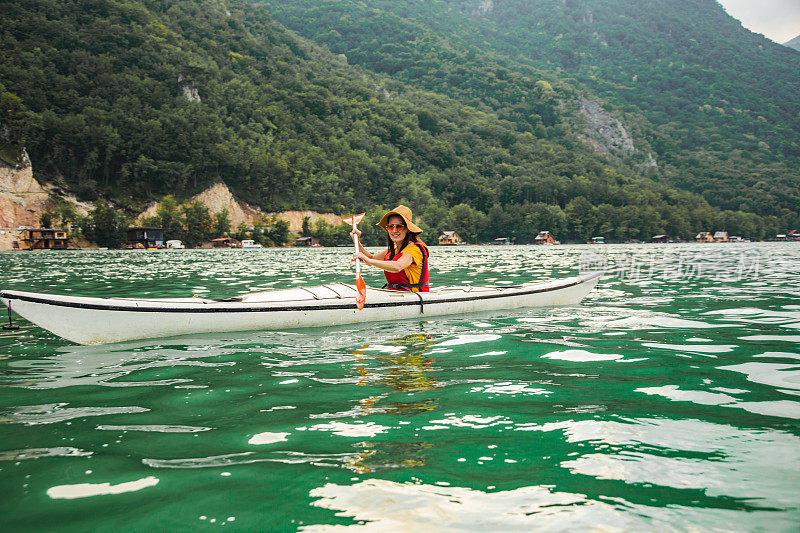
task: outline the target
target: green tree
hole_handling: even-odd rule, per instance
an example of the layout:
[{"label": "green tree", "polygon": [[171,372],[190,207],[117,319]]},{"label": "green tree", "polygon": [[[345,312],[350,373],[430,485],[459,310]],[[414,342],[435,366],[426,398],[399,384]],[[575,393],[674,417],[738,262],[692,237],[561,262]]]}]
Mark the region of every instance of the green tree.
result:
[{"label": "green tree", "polygon": [[231,227],[231,221],[228,208],[223,208],[222,210],[214,214],[213,228],[212,232],[215,237],[225,237],[230,233]]},{"label": "green tree", "polygon": [[54,217],[52,211],[46,210],[48,211],[43,212],[39,219],[39,223],[42,228],[51,228],[53,224],[53,219]]},{"label": "green tree", "polygon": [[277,246],[283,246],[288,243],[290,235],[290,225],[288,221],[278,219],[273,217],[271,221],[271,226],[268,233],[270,240]]},{"label": "green tree", "polygon": [[213,229],[213,221],[209,211],[204,202],[198,200],[191,203],[183,208],[183,216],[185,223],[185,234],[184,232],[185,243],[187,247],[198,247],[205,241],[210,240]]},{"label": "green tree", "polygon": [[241,222],[237,227],[236,231],[234,235],[235,238],[240,241],[251,238],[251,231],[245,222]]},{"label": "green tree", "polygon": [[184,214],[174,196],[170,195],[166,195],[160,201],[157,208],[157,216],[160,223],[160,227],[164,229],[166,239],[185,239],[184,232]]},{"label": "green tree", "polygon": [[255,242],[264,246],[270,246],[273,244],[270,238],[269,227],[267,221],[262,219],[255,222],[252,231],[252,238]]},{"label": "green tree", "polygon": [[597,217],[595,207],[582,195],[571,200],[567,205],[563,214],[565,214],[570,236],[578,239],[582,241],[586,241],[592,237],[597,224]]},{"label": "green tree", "polygon": [[84,224],[83,233],[88,240],[93,241],[101,247],[116,248],[120,247],[125,241],[125,231],[129,224],[128,220],[122,212],[100,201],[96,201],[93,209],[89,214]]}]

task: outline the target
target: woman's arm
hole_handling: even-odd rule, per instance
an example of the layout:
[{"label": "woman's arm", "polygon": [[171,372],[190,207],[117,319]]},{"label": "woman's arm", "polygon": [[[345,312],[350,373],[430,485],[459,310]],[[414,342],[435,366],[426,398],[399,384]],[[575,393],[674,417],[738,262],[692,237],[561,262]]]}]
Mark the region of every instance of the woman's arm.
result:
[{"label": "woman's arm", "polygon": [[368,257],[360,252],[353,255],[353,258],[362,260],[366,264],[379,268],[389,272],[399,272],[409,267],[413,261],[413,257],[408,253],[402,254],[398,259],[387,261],[374,259],[373,256]]},{"label": "woman's arm", "polygon": [[[358,243],[359,247],[359,252],[369,259],[373,259],[376,255],[380,257],[384,257],[388,251],[386,250],[381,254],[371,254],[363,245],[359,239]],[[351,236],[354,235],[361,236],[361,231],[357,229],[353,230],[355,231],[351,231]],[[366,260],[363,258],[360,259],[366,263]]]}]

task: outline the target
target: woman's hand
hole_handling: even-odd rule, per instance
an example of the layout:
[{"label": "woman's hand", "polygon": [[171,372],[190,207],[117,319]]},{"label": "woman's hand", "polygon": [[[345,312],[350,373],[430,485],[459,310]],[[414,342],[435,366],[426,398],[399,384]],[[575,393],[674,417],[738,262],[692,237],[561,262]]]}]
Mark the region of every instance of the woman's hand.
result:
[{"label": "woman's hand", "polygon": [[352,261],[355,261],[357,258],[366,264],[369,264],[368,260],[372,258],[367,257],[364,253],[360,252],[357,252],[353,254]]}]

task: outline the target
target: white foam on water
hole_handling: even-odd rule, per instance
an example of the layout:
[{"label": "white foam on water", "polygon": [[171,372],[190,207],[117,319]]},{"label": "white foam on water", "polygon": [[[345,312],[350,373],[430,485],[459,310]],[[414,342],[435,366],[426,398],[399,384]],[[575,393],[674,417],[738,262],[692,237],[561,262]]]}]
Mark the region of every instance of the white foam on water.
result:
[{"label": "white foam on water", "polygon": [[611,328],[645,329],[654,327],[661,328],[694,329],[708,329],[722,327],[731,327],[727,325],[721,326],[717,324],[711,324],[695,320],[684,319],[661,315],[653,315],[651,316],[622,318],[617,320],[612,320],[605,322],[605,326]]},{"label": "white foam on water", "polygon": [[505,416],[485,416],[469,415],[460,416],[451,415],[444,419],[430,420],[429,423],[454,427],[486,428],[498,425],[509,425],[514,423]]},{"label": "white foam on water", "polygon": [[740,340],[761,341],[778,341],[794,343],[800,343],[800,335],[754,335],[750,336],[739,337]]},{"label": "white foam on water", "polygon": [[258,445],[269,444],[286,441],[290,433],[286,432],[262,432],[255,435],[248,440],[248,444]]},{"label": "white foam on water", "polygon": [[71,485],[62,485],[49,488],[46,493],[51,499],[74,499],[102,495],[119,494],[138,491],[150,487],[154,486],[159,483],[159,479],[153,476],[149,476],[138,480],[113,485],[109,483],[98,483],[100,484],[87,483]]},{"label": "white foam on water", "polygon": [[50,448],[35,448],[0,451],[0,461],[18,461],[58,456],[61,457],[70,457],[91,456],[95,452],[86,451],[72,447],[54,447]]},{"label": "white foam on water", "polygon": [[649,395],[658,395],[674,401],[686,401],[702,405],[717,405],[732,408],[739,408],[755,414],[795,419],[800,419],[800,402],[789,400],[750,402],[741,401],[727,394],[690,390],[680,390],[677,385],[668,385],[660,387],[638,388],[636,392],[642,392]]},{"label": "white foam on water", "polygon": [[213,428],[207,427],[184,426],[176,425],[160,425],[154,424],[152,425],[100,425],[96,427],[97,430],[118,431],[140,431],[149,432],[172,433],[192,433],[212,430]]},{"label": "white foam on water", "polygon": [[474,387],[470,389],[469,393],[475,393],[480,392],[490,394],[510,394],[514,395],[518,394],[523,395],[544,395],[549,394],[552,392],[545,389],[539,388],[531,388],[528,383],[522,382],[517,383],[509,382],[503,382],[482,386]]},{"label": "white foam on water", "polygon": [[473,343],[493,341],[501,339],[501,335],[491,334],[463,334],[456,337],[456,338],[444,341],[438,344],[440,346],[453,346]]},{"label": "white foam on water", "polygon": [[[690,510],[676,506],[669,509],[657,508],[623,501],[626,512],[621,512],[618,502],[606,502],[583,495],[556,491],[551,485],[525,486],[511,490],[489,491],[470,488],[408,482],[402,483],[379,479],[368,479],[349,486],[329,483],[310,491],[309,495],[317,499],[312,505],[337,512],[337,516],[351,517],[357,524],[346,526],[323,524],[309,524],[301,527],[301,531],[313,533],[348,530],[364,532],[437,531],[512,531],[563,530],[568,523],[570,530],[589,531],[603,529],[626,531],[672,530],[677,522],[685,529],[704,529]],[[737,523],[733,511],[718,517],[718,522],[728,529]]]},{"label": "white foam on water", "polygon": [[800,402],[788,400],[779,400],[777,401],[749,402],[739,402],[734,406],[752,413],[785,418],[800,419]]},{"label": "white foam on water", "polygon": [[542,358],[553,359],[576,362],[584,362],[607,361],[618,360],[623,359],[623,356],[619,354],[600,354],[584,350],[566,350],[562,351],[552,352],[541,356]]},{"label": "white foam on water", "polygon": [[682,390],[676,385],[664,385],[666,386],[639,388],[634,390],[649,395],[659,395],[674,401],[686,401],[703,405],[722,405],[736,402],[737,399],[726,394],[706,392],[707,391]]},{"label": "white foam on water", "polygon": [[[326,431],[336,435],[348,437],[373,437],[379,434],[387,432],[391,427],[378,424],[372,422],[360,423],[328,422],[330,423],[318,424],[307,428],[308,431]],[[295,428],[299,430],[302,428]]]},{"label": "white foam on water", "polygon": [[724,393],[731,394],[742,394],[749,393],[750,391],[743,389],[738,389],[722,387],[715,387],[711,389],[717,391]]},{"label": "white foam on water", "polygon": [[507,354],[507,351],[492,351],[483,353],[479,354],[471,355],[468,357],[480,357],[489,356],[502,355]]},{"label": "white foam on water", "polygon": [[750,362],[746,363],[719,367],[717,368],[721,370],[728,370],[742,373],[747,375],[748,381],[784,388],[795,389],[800,389],[800,370],[796,364],[784,364],[760,362]]},{"label": "white foam on water", "polygon": [[642,345],[647,347],[667,349],[676,351],[680,351],[704,354],[723,353],[730,352],[739,347],[736,345],[717,345],[713,344],[701,345],[665,344],[663,343],[643,343]]},{"label": "white foam on water", "polygon": [[778,358],[800,359],[800,353],[782,352],[773,352],[765,352],[761,354],[754,355],[753,357]]}]

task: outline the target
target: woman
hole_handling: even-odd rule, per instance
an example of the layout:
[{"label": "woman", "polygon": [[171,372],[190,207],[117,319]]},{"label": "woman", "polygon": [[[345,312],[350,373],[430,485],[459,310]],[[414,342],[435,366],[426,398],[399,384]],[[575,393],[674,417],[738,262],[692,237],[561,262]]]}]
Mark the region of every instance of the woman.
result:
[{"label": "woman", "polygon": [[[400,205],[384,215],[378,224],[387,231],[387,248],[383,252],[371,254],[359,243],[359,251],[353,255],[353,260],[359,259],[366,264],[383,269],[388,283],[384,288],[417,292],[428,292],[428,248],[418,237],[423,231],[412,222],[412,212],[408,207]],[[355,234],[360,235],[360,231],[355,229]]]}]

